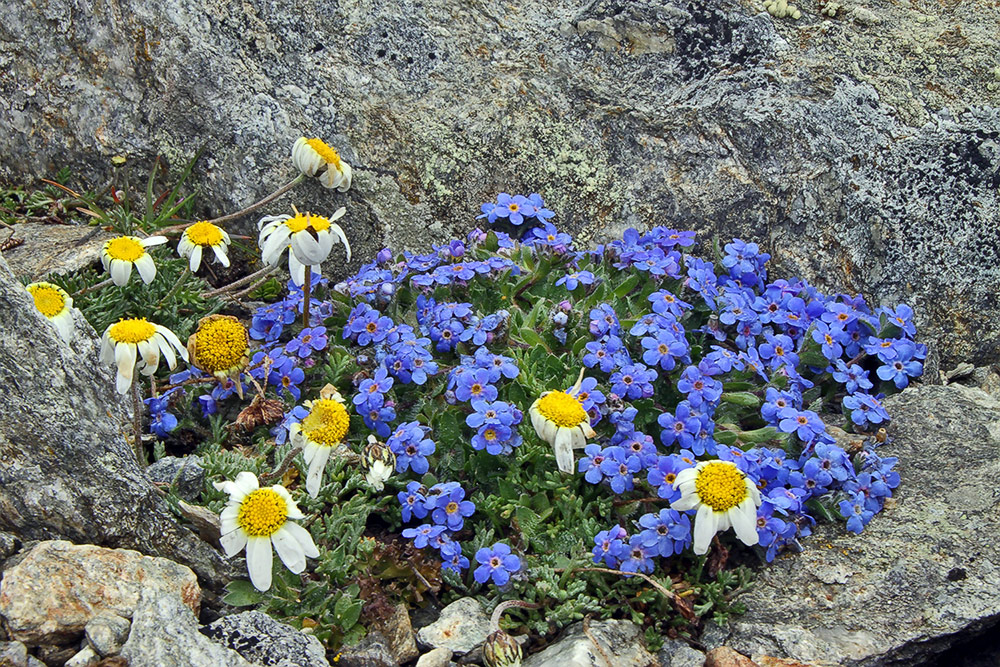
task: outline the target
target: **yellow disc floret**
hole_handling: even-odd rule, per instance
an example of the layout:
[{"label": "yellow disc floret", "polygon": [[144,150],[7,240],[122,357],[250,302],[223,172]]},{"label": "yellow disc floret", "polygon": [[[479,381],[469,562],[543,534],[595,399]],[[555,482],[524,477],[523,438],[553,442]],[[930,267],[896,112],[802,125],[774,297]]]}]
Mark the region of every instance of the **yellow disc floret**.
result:
[{"label": "yellow disc floret", "polygon": [[322,446],[333,447],[341,443],[348,432],[349,424],[349,416],[343,404],[333,399],[322,399],[314,402],[309,415],[302,420],[302,431],[308,439]]},{"label": "yellow disc floret", "polygon": [[307,139],[306,143],[326,162],[333,165],[336,169],[341,170],[341,162],[339,154],[334,149],[318,138]]},{"label": "yellow disc floret", "polygon": [[108,332],[108,336],[117,343],[137,343],[148,340],[157,332],[154,326],[144,318],[131,318],[121,320],[112,326]]},{"label": "yellow disc floret", "polygon": [[116,259],[130,262],[134,262],[142,256],[146,251],[143,245],[136,238],[127,236],[122,236],[109,240],[105,245],[104,249],[111,259]]},{"label": "yellow disc floret", "polygon": [[193,244],[203,246],[215,246],[219,244],[223,241],[223,237],[222,230],[215,225],[206,221],[199,221],[187,228],[186,233],[188,240]]},{"label": "yellow disc floret", "polygon": [[571,428],[588,421],[588,416],[581,402],[577,397],[561,391],[552,391],[540,398],[537,410],[543,417],[559,426]]},{"label": "yellow disc floret", "polygon": [[747,498],[748,491],[743,473],[732,463],[721,461],[711,461],[699,472],[695,482],[695,489],[702,502],[718,512],[723,512],[739,505]]},{"label": "yellow disc floret", "polygon": [[237,518],[238,525],[251,537],[266,537],[270,536],[283,526],[287,519],[288,509],[285,499],[271,488],[264,488],[253,491],[244,498],[239,507]]},{"label": "yellow disc floret", "polygon": [[46,283],[38,283],[27,287],[33,298],[36,307],[46,318],[51,318],[60,313],[65,306],[65,300],[60,291],[53,286]]},{"label": "yellow disc floret", "polygon": [[330,228],[330,222],[327,218],[313,214],[308,213],[298,213],[293,217],[286,220],[284,224],[289,228],[292,233],[301,232],[309,227],[318,232],[324,231]]},{"label": "yellow disc floret", "polygon": [[248,337],[247,330],[236,318],[222,316],[203,320],[196,333],[193,349],[195,365],[205,371],[212,374],[241,368],[248,349]]}]

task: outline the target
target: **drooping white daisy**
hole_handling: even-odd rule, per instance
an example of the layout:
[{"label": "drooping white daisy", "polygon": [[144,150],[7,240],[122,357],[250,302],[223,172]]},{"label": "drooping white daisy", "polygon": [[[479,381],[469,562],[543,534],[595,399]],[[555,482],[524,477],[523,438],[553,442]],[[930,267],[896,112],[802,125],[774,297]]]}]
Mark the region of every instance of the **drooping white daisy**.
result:
[{"label": "drooping white daisy", "polygon": [[101,257],[103,266],[110,274],[115,285],[122,286],[128,283],[134,265],[144,283],[149,284],[155,277],[157,268],[146,248],[166,243],[168,239],[163,236],[153,236],[142,239],[132,236],[120,236],[109,240],[104,245]]},{"label": "drooping white daisy", "polygon": [[318,176],[322,186],[329,188],[336,188],[341,192],[346,192],[352,184],[352,167],[342,160],[336,150],[318,138],[309,139],[302,137],[295,142],[292,149],[292,160],[298,170],[309,177]]},{"label": "drooping white daisy", "polygon": [[585,448],[587,439],[596,435],[591,427],[589,416],[578,396],[583,378],[583,369],[580,375],[574,386],[568,392],[558,391],[545,392],[531,405],[529,412],[533,426],[540,438],[553,445],[558,469],[563,473],[574,474],[574,459],[572,450]]},{"label": "drooping white daisy", "polygon": [[309,532],[301,526],[291,521],[305,518],[285,487],[278,485],[260,489],[257,477],[250,472],[240,472],[233,481],[215,482],[215,488],[228,493],[230,497],[220,516],[221,524],[221,544],[228,558],[246,548],[246,560],[250,579],[255,588],[264,592],[270,588],[272,579],[272,545],[286,567],[296,575],[304,571],[307,557],[317,559],[319,552]]},{"label": "drooping white daisy", "polygon": [[289,271],[297,286],[304,283],[306,265],[313,267],[312,272],[321,274],[320,265],[329,255],[335,242],[339,240],[344,245],[348,262],[351,258],[350,245],[341,227],[334,222],[345,214],[347,208],[341,207],[330,218],[297,212],[295,216],[284,215],[263,217],[258,223],[259,232],[259,243],[262,253],[262,259],[271,266],[277,265],[286,248],[290,248],[289,257]]},{"label": "drooping white daisy", "polygon": [[240,374],[247,366],[249,359],[249,338],[247,329],[236,317],[216,314],[202,318],[199,322],[196,332],[189,337],[187,347],[188,354],[191,364],[223,381],[230,379],[235,383],[237,392],[242,399],[242,383],[238,381]]},{"label": "drooping white daisy", "polygon": [[671,503],[671,508],[678,511],[697,509],[693,531],[693,552],[698,555],[707,553],[712,536],[733,526],[738,538],[750,547],[758,543],[757,522],[757,509],[761,504],[761,497],[757,487],[734,463],[720,460],[700,461],[696,466],[682,470],[678,473],[673,486],[682,493],[681,498]]},{"label": "drooping white daisy", "polygon": [[107,328],[103,335],[101,343],[101,359],[103,363],[115,363],[118,371],[116,382],[117,391],[123,394],[127,392],[132,384],[136,364],[143,375],[152,375],[156,372],[162,352],[171,371],[176,367],[176,357],[172,348],[176,348],[183,360],[188,361],[188,353],[176,335],[165,327],[150,322],[144,318],[123,319]]},{"label": "drooping white daisy", "polygon": [[230,262],[227,252],[231,241],[227,232],[213,223],[205,221],[199,221],[188,227],[183,232],[177,250],[180,256],[190,258],[189,267],[192,272],[196,272],[200,266],[203,253],[206,249],[212,249],[218,262],[225,267],[230,267]]},{"label": "drooping white daisy", "polygon": [[332,451],[342,443],[348,432],[350,419],[342,397],[334,387],[328,384],[321,391],[319,401],[304,401],[304,406],[310,410],[309,414],[299,422],[292,424],[289,429],[291,443],[302,448],[304,458],[308,467],[306,489],[310,496],[315,498],[319,492],[325,467]]},{"label": "drooping white daisy", "polygon": [[26,285],[26,289],[32,295],[36,309],[54,324],[63,340],[67,343],[71,343],[75,328],[72,311],[73,307],[73,301],[70,295],[59,286],[46,282],[37,282]]},{"label": "drooping white daisy", "polygon": [[383,443],[379,442],[374,435],[368,435],[368,442],[362,453],[362,462],[366,470],[365,480],[377,491],[382,491],[386,480],[392,475],[396,465],[396,457],[392,450]]}]

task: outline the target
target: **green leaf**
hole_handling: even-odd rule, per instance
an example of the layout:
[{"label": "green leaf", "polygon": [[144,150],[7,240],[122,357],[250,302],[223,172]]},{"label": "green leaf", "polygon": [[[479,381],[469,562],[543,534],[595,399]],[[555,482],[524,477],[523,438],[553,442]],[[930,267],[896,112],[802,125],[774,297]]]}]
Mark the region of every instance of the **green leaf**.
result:
[{"label": "green leaf", "polygon": [[264,600],[264,596],[261,592],[257,591],[249,581],[241,580],[236,580],[229,582],[226,586],[227,593],[222,598],[223,602],[232,606],[248,606],[258,604]]},{"label": "green leaf", "polygon": [[779,433],[776,428],[769,426],[758,429],[749,431],[740,431],[738,435],[739,439],[744,442],[757,444],[773,440],[779,437]]},{"label": "green leaf", "polygon": [[725,402],[740,406],[755,407],[760,406],[761,402],[760,398],[754,394],[749,392],[726,392],[721,395],[721,400]]},{"label": "green leaf", "polygon": [[619,286],[615,288],[613,293],[616,298],[620,299],[629,293],[638,285],[640,280],[639,276],[634,274],[622,282]]},{"label": "green leaf", "polygon": [[523,328],[519,332],[519,337],[527,344],[545,349],[546,351],[550,351],[547,345],[538,333],[531,329]]},{"label": "green leaf", "polygon": [[737,432],[716,430],[713,435],[715,440],[720,443],[727,446],[731,446],[736,443],[738,436]]}]

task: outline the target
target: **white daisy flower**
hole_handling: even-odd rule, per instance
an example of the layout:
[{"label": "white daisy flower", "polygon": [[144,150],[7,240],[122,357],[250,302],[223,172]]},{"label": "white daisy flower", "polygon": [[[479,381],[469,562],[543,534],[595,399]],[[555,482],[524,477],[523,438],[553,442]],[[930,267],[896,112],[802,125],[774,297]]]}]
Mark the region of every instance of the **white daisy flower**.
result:
[{"label": "white daisy flower", "polygon": [[319,552],[309,532],[301,526],[290,521],[305,518],[285,487],[278,485],[260,489],[257,477],[250,472],[240,472],[233,481],[215,482],[215,488],[228,493],[230,497],[220,516],[221,524],[221,544],[228,558],[246,548],[246,560],[250,579],[255,588],[264,592],[270,588],[272,579],[272,545],[286,567],[295,574],[304,572],[307,557],[318,558]]},{"label": "white daisy flower", "polygon": [[318,176],[322,185],[327,188],[336,188],[341,192],[346,192],[352,184],[352,170],[349,164],[343,161],[334,149],[318,138],[307,139],[303,136],[294,143],[292,150],[292,160],[298,170],[309,177]]},{"label": "white daisy flower", "polygon": [[106,363],[115,363],[118,370],[116,384],[117,391],[123,394],[127,392],[132,384],[134,371],[137,361],[140,372],[148,377],[157,371],[161,351],[172,371],[176,366],[176,357],[172,348],[176,348],[183,360],[188,361],[188,353],[176,335],[167,328],[150,322],[144,318],[123,319],[107,328],[103,335],[101,343],[101,362]]},{"label": "white daisy flower", "polygon": [[568,392],[558,391],[545,392],[531,405],[529,412],[533,426],[539,437],[553,446],[558,468],[562,473],[574,474],[574,459],[572,450],[585,448],[587,439],[596,435],[591,427],[589,416],[578,396],[583,377],[583,369],[580,376],[572,389]]},{"label": "white daisy flower", "polygon": [[26,285],[26,289],[32,295],[36,309],[54,324],[63,340],[67,343],[71,343],[75,327],[72,311],[73,307],[73,301],[70,295],[59,286],[46,282],[37,282]]},{"label": "white daisy flower", "polygon": [[231,241],[227,232],[221,228],[207,221],[198,221],[184,230],[177,248],[179,256],[189,258],[189,265],[191,272],[197,272],[201,262],[203,251],[210,248],[214,253],[217,261],[224,267],[230,267],[230,262],[227,252]]},{"label": "white daisy flower", "polygon": [[327,259],[335,242],[339,240],[344,245],[348,262],[351,258],[350,245],[341,227],[334,222],[345,214],[347,208],[341,207],[330,218],[297,212],[295,216],[284,215],[264,217],[258,222],[259,240],[263,261],[272,266],[277,265],[286,248],[290,248],[289,257],[289,271],[297,286],[304,283],[306,266],[312,266],[314,273],[320,274],[320,264]]},{"label": "white daisy flower", "polygon": [[326,385],[321,391],[321,399],[314,401],[305,401],[304,406],[311,411],[305,418],[289,427],[290,441],[295,446],[302,447],[304,459],[308,467],[306,490],[313,499],[318,495],[325,467],[333,449],[342,443],[348,432],[350,419],[342,397],[332,385]]},{"label": "white daisy flower", "polygon": [[132,236],[120,236],[109,240],[104,245],[101,258],[103,266],[110,274],[115,285],[123,286],[129,282],[133,265],[138,271],[143,282],[149,284],[156,276],[156,267],[152,258],[145,248],[166,243],[168,239],[163,236],[153,236],[142,239]]},{"label": "white daisy flower", "polygon": [[671,503],[671,508],[680,511],[697,509],[693,531],[693,552],[698,555],[707,553],[712,536],[733,526],[738,538],[744,543],[751,546],[758,543],[757,522],[757,509],[762,503],[758,487],[733,463],[721,460],[701,461],[692,468],[685,469],[678,473],[673,486],[682,492],[681,498]]}]

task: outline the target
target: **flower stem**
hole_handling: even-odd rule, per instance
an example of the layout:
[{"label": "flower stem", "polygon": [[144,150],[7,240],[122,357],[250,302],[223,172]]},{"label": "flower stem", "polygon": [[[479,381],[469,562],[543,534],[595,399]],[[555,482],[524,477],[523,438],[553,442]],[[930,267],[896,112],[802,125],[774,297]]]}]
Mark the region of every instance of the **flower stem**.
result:
[{"label": "flower stem", "polygon": [[142,443],[142,409],[141,390],[138,382],[133,381],[131,388],[132,389],[133,409],[133,424],[135,440],[134,446],[136,459],[142,469],[146,467],[146,459],[143,452]]},{"label": "flower stem", "polygon": [[88,287],[82,289],[70,295],[75,298],[79,296],[101,288],[106,286],[112,283],[112,278],[108,278]]},{"label": "flower stem", "polygon": [[226,222],[243,216],[269,203],[287,192],[297,185],[305,179],[305,174],[301,174],[294,179],[274,192],[255,203],[239,211],[208,221],[213,224],[218,224],[222,222]]},{"label": "flower stem", "polygon": [[305,265],[305,278],[303,286],[303,328],[309,328],[310,306],[310,297],[311,275],[311,265]]},{"label": "flower stem", "polygon": [[272,266],[265,266],[264,268],[237,280],[229,284],[219,288],[202,293],[200,297],[207,298],[214,297],[233,290],[252,282],[258,278],[264,277],[276,268]]}]

